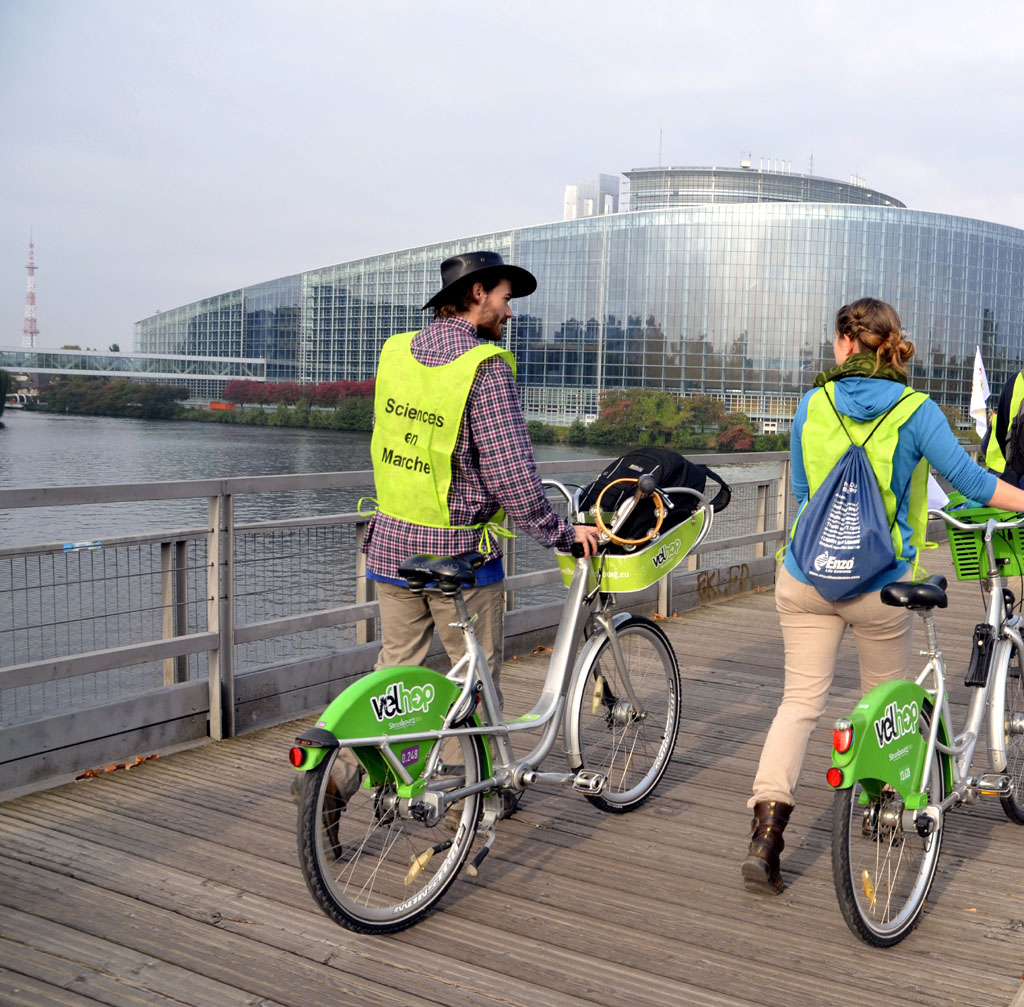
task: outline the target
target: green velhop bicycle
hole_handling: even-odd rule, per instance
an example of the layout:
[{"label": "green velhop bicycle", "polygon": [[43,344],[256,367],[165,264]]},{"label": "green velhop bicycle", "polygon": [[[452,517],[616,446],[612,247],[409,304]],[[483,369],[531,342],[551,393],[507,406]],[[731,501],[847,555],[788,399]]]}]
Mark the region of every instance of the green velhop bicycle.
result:
[{"label": "green velhop bicycle", "polygon": [[[529,713],[505,720],[484,651],[475,636],[461,591],[473,584],[482,556],[412,557],[399,570],[414,591],[438,591],[453,599],[466,651],[447,675],[421,667],[391,667],[372,672],[343,691],[290,751],[290,761],[302,774],[297,836],[302,872],[314,899],[332,920],[359,933],[386,934],[413,925],[435,907],[467,862],[479,834],[484,840],[467,868],[474,874],[493,844],[498,824],[522,790],[541,783],[568,786],[606,812],[629,812],[646,800],[662,778],[673,755],[680,715],[680,675],[670,641],[652,620],[616,610],[616,595],[646,588],[668,573],[710,532],[714,508],[703,494],[688,489],[660,488],[645,474],[612,514],[604,513],[600,497],[589,513],[603,534],[597,558],[558,554],[567,594],[541,693]],[[616,533],[640,502],[651,498],[655,516],[647,535],[622,540]],[[564,773],[540,770],[561,731],[568,766]],[[548,479],[544,484],[564,496],[578,524],[589,517],[579,511],[580,492]],[[680,502],[688,494],[690,516],[662,533],[663,513]],[[540,733],[534,748],[522,758],[512,753],[511,737],[519,732]],[[617,555],[608,547],[626,542],[624,553]]]},{"label": "green velhop bicycle", "polygon": [[[1024,825],[1024,680],[1021,675],[1023,646],[1018,603],[1005,579],[1024,570],[1024,517],[988,508],[928,512],[946,522],[958,580],[980,580],[986,601],[986,620],[975,627],[971,660],[964,679],[971,692],[964,729],[954,734],[946,686],[946,670],[934,623],[934,609],[947,607],[946,580],[940,574],[918,583],[897,582],[882,589],[882,601],[916,611],[925,625],[927,662],[915,681],[885,682],[866,694],[849,717],[837,720],[833,732],[833,758],[826,780],[836,790],[832,832],[832,865],[836,894],[844,918],[853,933],[872,946],[886,947],[898,943],[917,926],[934,878],[942,843],[945,816],[952,808],[974,804],[982,797],[997,797],[1010,821]],[[986,734],[985,770],[971,771],[982,732]]]}]

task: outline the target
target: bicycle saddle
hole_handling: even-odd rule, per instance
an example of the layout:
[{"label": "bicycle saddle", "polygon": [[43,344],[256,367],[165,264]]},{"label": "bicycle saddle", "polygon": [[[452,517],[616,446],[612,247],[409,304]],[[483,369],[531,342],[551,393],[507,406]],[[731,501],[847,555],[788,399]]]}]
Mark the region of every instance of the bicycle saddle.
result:
[{"label": "bicycle saddle", "polygon": [[476,572],[486,561],[486,557],[478,552],[473,551],[456,556],[434,556],[422,554],[410,557],[399,566],[398,572],[407,582],[411,591],[416,594],[422,593],[428,584],[436,584],[443,594],[451,596],[461,587],[471,587],[476,585]]},{"label": "bicycle saddle", "polygon": [[907,582],[899,581],[886,585],[881,591],[881,599],[884,604],[896,607],[904,607],[911,610],[928,609],[936,607],[945,608],[948,602],[946,591],[947,581],[944,575],[936,574],[920,582]]}]

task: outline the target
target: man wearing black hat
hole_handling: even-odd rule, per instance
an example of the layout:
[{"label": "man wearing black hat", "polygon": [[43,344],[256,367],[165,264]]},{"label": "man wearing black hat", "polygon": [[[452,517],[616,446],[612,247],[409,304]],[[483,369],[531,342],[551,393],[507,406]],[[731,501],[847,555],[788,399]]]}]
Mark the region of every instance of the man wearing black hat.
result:
[{"label": "man wearing black hat", "polygon": [[512,313],[509,300],[533,293],[537,281],[527,270],[505,263],[498,253],[483,251],[448,258],[441,264],[442,288],[423,308],[434,308],[434,322],[419,332],[393,336],[383,347],[376,379],[374,432],[371,446],[378,506],[364,538],[368,578],[377,582],[383,644],[376,667],[423,664],[435,627],[453,663],[463,654],[462,634],[448,624],[455,620],[453,602],[436,595],[413,596],[396,570],[401,562],[415,554],[452,555],[476,549],[490,557],[477,574],[477,586],[464,593],[470,613],[477,615],[476,631],[497,681],[503,646],[504,574],[498,540],[503,533],[502,510],[543,545],[568,550],[574,542],[582,543],[586,556],[595,554],[597,529],[572,525],[555,514],[541,486],[515,382],[515,362],[510,352],[496,346]]}]

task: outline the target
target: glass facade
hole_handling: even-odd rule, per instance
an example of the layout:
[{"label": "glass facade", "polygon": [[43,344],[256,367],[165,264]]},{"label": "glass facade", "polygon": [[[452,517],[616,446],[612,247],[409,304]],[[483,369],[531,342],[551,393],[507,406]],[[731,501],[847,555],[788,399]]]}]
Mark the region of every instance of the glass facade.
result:
[{"label": "glass facade", "polygon": [[260,358],[266,360],[266,380],[271,381],[297,380],[297,355],[301,312],[299,299],[300,275],[293,275],[207,298],[181,307],[162,312],[134,325],[134,348],[141,353],[207,357],[225,357]]},{"label": "glass facade", "polygon": [[813,202],[846,203],[904,207],[903,203],[893,197],[853,182],[847,183],[819,176],[738,168],[700,167],[659,167],[633,170],[625,173],[630,185],[630,210],[640,210],[708,202]]},{"label": "glass facade", "polygon": [[288,374],[303,382],[373,378],[383,341],[393,333],[420,328],[430,317],[419,308],[439,287],[439,262],[451,255],[487,247],[538,276],[538,291],[513,305],[517,313],[505,339],[516,358],[527,416],[561,423],[595,413],[601,391],[626,387],[655,388],[686,395],[711,394],[762,423],[786,427],[797,403],[819,369],[832,363],[832,327],[837,308],[861,296],[877,296],[894,304],[917,351],[910,367],[913,385],[967,415],[975,347],[979,345],[993,389],[1020,368],[1024,336],[1024,231],[996,224],[910,209],[880,194],[877,203],[765,201],[701,202],[559,222],[471,237],[330,266],[184,306],[136,323],[135,346],[139,352],[178,352],[267,357],[267,381]]}]

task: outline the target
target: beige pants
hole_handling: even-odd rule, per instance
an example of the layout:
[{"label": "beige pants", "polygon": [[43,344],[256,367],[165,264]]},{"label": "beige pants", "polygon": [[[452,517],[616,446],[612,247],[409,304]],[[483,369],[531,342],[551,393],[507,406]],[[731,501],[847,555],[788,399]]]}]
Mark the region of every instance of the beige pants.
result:
[{"label": "beige pants", "polygon": [[775,800],[792,805],[810,735],[825,707],[840,642],[848,625],[853,631],[859,655],[862,693],[887,680],[904,677],[909,669],[913,643],[913,614],[905,609],[883,605],[878,592],[835,603],[827,601],[814,588],[798,580],[781,567],[775,591],[785,650],[785,681],[783,697],[764,744],[748,808],[758,802]]},{"label": "beige pants", "polygon": [[[461,630],[449,625],[457,619],[453,600],[434,594],[415,595],[404,587],[380,582],[376,584],[380,615],[382,646],[375,665],[376,669],[398,665],[420,665],[426,658],[435,629],[453,665],[464,655],[464,644]],[[497,688],[503,653],[503,620],[505,601],[505,583],[501,581],[490,585],[463,590],[469,614],[478,616],[473,630],[485,653]]]},{"label": "beige pants", "polygon": [[[380,613],[382,645],[374,669],[403,665],[421,665],[428,653],[435,628],[453,665],[463,656],[465,649],[462,631],[449,625],[457,619],[453,600],[434,594],[414,595],[405,587],[378,582],[376,586]],[[504,580],[496,583],[463,591],[469,613],[477,616],[474,631],[485,652],[501,705],[502,699],[499,680],[503,648],[503,619],[505,603]],[[349,749],[342,749],[331,773],[339,796],[347,800],[362,781],[362,767]],[[442,758],[457,763],[461,758],[458,741],[445,742]]]}]

